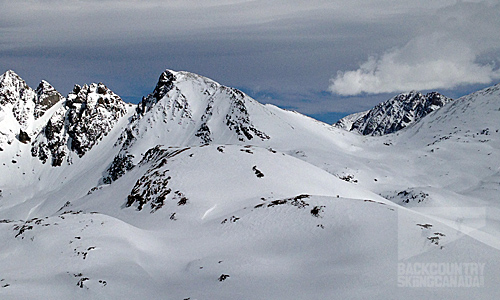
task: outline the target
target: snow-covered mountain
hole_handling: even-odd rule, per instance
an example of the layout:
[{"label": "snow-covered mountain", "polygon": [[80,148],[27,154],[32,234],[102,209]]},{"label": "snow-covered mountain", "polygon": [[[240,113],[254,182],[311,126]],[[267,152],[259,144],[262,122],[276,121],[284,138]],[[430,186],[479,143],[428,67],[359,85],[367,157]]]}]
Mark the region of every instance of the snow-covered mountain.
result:
[{"label": "snow-covered mountain", "polygon": [[[403,114],[404,100],[383,108],[405,122],[403,116],[412,116],[413,125],[384,136],[362,136],[271,105],[263,105],[241,92],[190,72],[163,71],[154,90],[137,105],[125,103],[102,83],[77,86],[65,98],[44,80],[34,92],[12,70],[2,75],[0,128],[2,140],[0,155],[0,299],[302,299],[406,299],[439,298],[443,299],[498,298],[500,294],[500,205],[497,200],[500,189],[500,85],[460,98],[438,110],[434,109],[448,98],[436,95],[415,103]],[[443,266],[470,264],[483,269],[467,275],[455,274],[447,280],[470,280],[467,287],[407,287],[421,279],[412,277],[413,265],[437,262]],[[438,280],[426,273],[423,280]],[[421,115],[431,108],[436,112]]]},{"label": "snow-covered mountain", "polygon": [[403,93],[379,104],[372,109],[368,111],[353,114],[345,117],[337,122],[334,126],[365,135],[370,135],[375,136],[393,133],[417,122],[425,116],[442,107],[453,100],[442,95],[436,92],[432,92],[425,95],[415,91],[407,93]]},{"label": "snow-covered mountain", "polygon": [[240,91],[223,86],[207,78],[192,73],[167,70],[161,75],[153,92],[143,99],[138,105],[129,125],[119,139],[123,149],[127,150],[135,144],[137,140],[148,140],[147,144],[143,142],[136,147],[150,147],[167,142],[171,146],[200,145],[210,143],[241,143],[256,140],[268,140],[269,136],[254,126],[249,112],[254,106],[262,106]]}]

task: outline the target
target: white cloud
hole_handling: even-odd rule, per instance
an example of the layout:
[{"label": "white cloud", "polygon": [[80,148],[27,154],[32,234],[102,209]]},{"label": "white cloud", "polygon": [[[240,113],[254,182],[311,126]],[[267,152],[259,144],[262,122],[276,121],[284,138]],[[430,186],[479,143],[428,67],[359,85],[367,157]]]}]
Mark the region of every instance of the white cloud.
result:
[{"label": "white cloud", "polygon": [[500,71],[494,62],[500,61],[500,57],[496,57],[489,63],[479,63],[482,54],[486,52],[497,53],[500,49],[498,34],[494,32],[498,27],[498,17],[491,11],[498,11],[499,5],[491,5],[483,3],[460,3],[449,8],[437,12],[427,26],[423,26],[420,34],[401,47],[389,50],[379,57],[371,57],[365,62],[361,64],[357,70],[340,72],[330,80],[329,91],[341,95],[355,95],[363,93],[375,94],[397,92],[413,90],[451,89],[460,85],[473,84],[487,84],[500,78]]}]

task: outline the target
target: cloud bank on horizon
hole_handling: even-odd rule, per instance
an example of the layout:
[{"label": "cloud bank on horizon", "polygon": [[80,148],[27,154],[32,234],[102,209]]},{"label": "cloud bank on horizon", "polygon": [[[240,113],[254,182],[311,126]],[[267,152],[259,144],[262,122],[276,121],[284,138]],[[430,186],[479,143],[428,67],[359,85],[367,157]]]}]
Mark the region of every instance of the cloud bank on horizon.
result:
[{"label": "cloud bank on horizon", "polygon": [[[499,58],[500,42],[498,32],[500,25],[500,4],[480,2],[476,3],[459,2],[454,6],[438,10],[434,15],[432,22],[422,27],[423,32],[412,38],[403,46],[388,50],[379,57],[371,56],[355,70],[347,71],[339,71],[335,77],[330,79],[330,91],[336,94],[348,96],[364,93],[387,93],[414,90],[451,89],[460,85],[475,84],[488,84],[495,80],[500,79],[500,70],[497,64]],[[480,61],[483,55],[488,54],[496,51],[497,56],[488,62]]]}]

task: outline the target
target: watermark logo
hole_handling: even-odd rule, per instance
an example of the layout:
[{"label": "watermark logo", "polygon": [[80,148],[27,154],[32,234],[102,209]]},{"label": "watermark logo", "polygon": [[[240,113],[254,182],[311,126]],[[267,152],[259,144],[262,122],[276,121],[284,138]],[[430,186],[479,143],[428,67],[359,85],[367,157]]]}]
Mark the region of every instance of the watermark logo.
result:
[{"label": "watermark logo", "polygon": [[[398,210],[398,261],[404,261],[416,257],[426,252],[440,250],[444,249],[447,245],[469,235],[476,236],[486,224],[486,209],[483,207],[426,207],[424,208],[414,208],[410,211],[406,210]],[[486,243],[488,241],[480,241]],[[494,247],[497,245],[489,245]]]},{"label": "watermark logo", "polygon": [[398,265],[398,287],[414,287],[439,288],[484,287],[484,273],[485,263],[404,263],[400,262]]},{"label": "watermark logo", "polygon": [[[398,210],[398,249],[397,286],[408,288],[480,288],[486,286],[484,277],[485,265],[480,259],[470,262],[453,262],[453,257],[444,256],[441,251],[454,244],[460,239],[467,237],[468,238],[495,248],[500,249],[500,245],[497,245],[494,239],[489,239],[483,229],[486,225],[487,215],[486,207],[426,207],[424,208],[412,208],[412,210]],[[435,257],[442,257],[445,261],[435,263]]]}]

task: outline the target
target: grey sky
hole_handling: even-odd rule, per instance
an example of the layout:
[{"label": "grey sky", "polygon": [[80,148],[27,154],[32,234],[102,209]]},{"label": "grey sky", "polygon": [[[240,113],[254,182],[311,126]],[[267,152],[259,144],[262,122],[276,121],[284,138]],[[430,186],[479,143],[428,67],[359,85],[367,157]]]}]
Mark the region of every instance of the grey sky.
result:
[{"label": "grey sky", "polygon": [[408,0],[290,1],[247,1],[241,0],[193,1],[160,1],[28,0],[0,1],[0,72],[12,69],[34,86],[42,79],[46,79],[65,95],[76,84],[102,81],[126,100],[136,102],[152,90],[160,73],[166,68],[191,71],[214,79],[223,84],[239,88],[261,101],[300,111],[329,121],[335,113],[347,113],[366,109],[398,92],[412,89],[423,90],[438,90],[453,97],[500,81],[498,66],[500,59],[500,1]]}]

